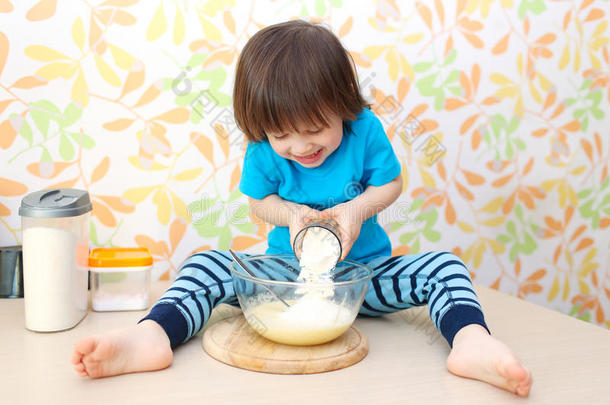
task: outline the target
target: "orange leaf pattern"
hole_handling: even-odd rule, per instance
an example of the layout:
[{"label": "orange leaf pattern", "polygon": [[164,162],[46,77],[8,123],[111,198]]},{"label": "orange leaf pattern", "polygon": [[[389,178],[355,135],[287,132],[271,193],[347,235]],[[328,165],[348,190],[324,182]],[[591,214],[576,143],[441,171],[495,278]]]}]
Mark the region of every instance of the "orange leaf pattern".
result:
[{"label": "orange leaf pattern", "polygon": [[[356,7],[345,1],[291,2],[287,0],[252,2],[205,2],[193,8],[184,2],[121,0],[86,2],[89,6],[68,8],[66,1],[38,0],[16,11],[14,1],[0,1],[0,160],[0,244],[17,244],[21,238],[18,208],[22,197],[32,191],[56,187],[74,187],[89,190],[94,208],[91,220],[91,245],[106,246],[121,243],[148,247],[155,259],[155,278],[172,279],[188,253],[211,248],[264,252],[270,226],[250,215],[247,198],[238,189],[245,148],[244,137],[234,123],[231,107],[232,77],[239,53],[247,37],[266,24],[297,18],[323,21],[342,39],[358,70],[362,92],[383,125],[402,165],[403,191],[398,200],[378,216],[391,238],[394,254],[410,254],[430,250],[448,250],[460,256],[477,282],[607,327],[610,323],[610,136],[607,123],[610,110],[610,32],[607,7],[599,0],[574,0],[569,7],[551,7],[552,2],[456,0],[376,1],[372,9]],[[44,24],[68,28],[50,34]],[[14,26],[29,32],[25,38]]]}]

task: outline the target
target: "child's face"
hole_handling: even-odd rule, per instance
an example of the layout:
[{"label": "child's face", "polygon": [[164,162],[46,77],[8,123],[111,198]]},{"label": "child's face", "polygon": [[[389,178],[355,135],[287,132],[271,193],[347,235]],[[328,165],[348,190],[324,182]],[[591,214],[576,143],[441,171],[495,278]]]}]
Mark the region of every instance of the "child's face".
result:
[{"label": "child's face", "polygon": [[299,127],[297,132],[283,133],[268,133],[267,137],[274,151],[279,155],[287,159],[297,162],[303,166],[309,168],[313,168],[321,165],[329,155],[337,149],[341,143],[343,132],[343,123],[341,118],[334,114],[328,117],[329,127],[318,126],[316,127]]}]

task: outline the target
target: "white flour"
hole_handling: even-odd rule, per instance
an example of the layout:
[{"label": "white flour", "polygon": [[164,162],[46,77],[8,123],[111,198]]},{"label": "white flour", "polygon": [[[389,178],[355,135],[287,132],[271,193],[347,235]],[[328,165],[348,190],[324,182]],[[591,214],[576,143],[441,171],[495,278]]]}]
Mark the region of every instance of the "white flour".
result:
[{"label": "white flour", "polygon": [[305,294],[302,298],[296,301],[292,302],[291,307],[279,314],[279,319],[285,327],[289,327],[293,329],[312,329],[323,330],[333,328],[351,321],[351,315],[349,310],[338,305],[316,294]]},{"label": "white flour", "polygon": [[292,305],[288,309],[278,301],[268,302],[257,306],[248,311],[246,318],[254,328],[258,332],[267,338],[276,342],[293,345],[313,345],[325,343],[336,338],[345,332],[351,325],[355,315],[349,309],[316,295],[308,294],[298,300],[288,302]]},{"label": "white flour", "polygon": [[299,264],[301,269],[298,279],[307,282],[330,282],[331,280],[329,272],[334,268],[339,258],[340,250],[339,242],[335,236],[325,228],[319,227],[312,227],[307,230],[303,239],[301,255]]},{"label": "white flour", "polygon": [[324,228],[318,227],[313,227],[308,229],[304,236],[299,264],[302,269],[297,280],[304,281],[296,291],[300,297],[294,300],[290,300],[288,309],[280,301],[267,302],[253,307],[247,319],[255,319],[264,327],[257,331],[267,338],[281,343],[299,345],[308,345],[325,343],[338,337],[348,329],[353,321],[354,315],[351,310],[335,302],[330,297],[334,295],[333,282],[330,274],[339,259],[340,249],[339,241],[331,232]]},{"label": "white flour", "polygon": [[96,291],[92,296],[92,309],[95,311],[103,311],[142,310],[147,308],[149,304],[149,297],[147,293],[117,294],[101,291]]},{"label": "white flour", "polygon": [[26,328],[36,331],[57,331],[70,328],[77,324],[87,313],[87,269],[88,245],[80,244],[74,233],[51,227],[30,227],[23,230],[24,293],[25,313]]},{"label": "white flour", "polygon": [[[303,239],[300,262],[301,271],[297,280],[304,280],[304,286],[296,291],[304,296],[297,301],[286,311],[282,315],[285,319],[308,325],[314,324],[320,328],[327,328],[336,323],[338,310],[342,308],[326,298],[333,295],[332,279],[330,273],[339,259],[340,251],[339,240],[328,230],[321,227],[312,227],[307,230]],[[307,286],[308,283],[327,284],[329,286],[319,287]]]}]

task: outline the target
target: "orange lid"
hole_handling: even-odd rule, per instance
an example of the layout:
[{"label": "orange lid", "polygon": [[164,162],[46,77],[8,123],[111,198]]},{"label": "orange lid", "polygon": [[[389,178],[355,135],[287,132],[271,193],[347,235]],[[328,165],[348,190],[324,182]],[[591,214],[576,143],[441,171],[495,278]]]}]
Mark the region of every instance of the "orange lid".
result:
[{"label": "orange lid", "polygon": [[153,260],[147,248],[131,248],[114,247],[110,248],[96,248],[91,251],[88,262],[90,267],[139,267],[152,265]]}]

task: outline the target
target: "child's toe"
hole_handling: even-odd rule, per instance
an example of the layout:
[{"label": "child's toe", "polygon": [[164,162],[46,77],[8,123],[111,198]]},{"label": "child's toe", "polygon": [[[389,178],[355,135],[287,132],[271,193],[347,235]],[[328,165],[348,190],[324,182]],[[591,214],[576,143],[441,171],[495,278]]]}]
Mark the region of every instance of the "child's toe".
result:
[{"label": "child's toe", "polygon": [[93,336],[89,336],[76,342],[74,347],[73,358],[74,359],[78,357],[79,362],[82,356],[86,355],[94,351],[96,347],[97,343],[97,339]]},{"label": "child's toe", "polygon": [[508,376],[511,383],[511,385],[515,387],[514,391],[517,395],[522,396],[527,396],[529,392],[531,385],[531,374],[528,370],[524,368],[519,364],[514,364],[509,367],[509,372]]},{"label": "child's toe", "polygon": [[528,396],[530,389],[531,386],[528,384],[524,385],[521,385],[517,387],[516,391],[517,395],[525,397],[526,396]]},{"label": "child's toe", "polygon": [[84,360],[83,358],[84,366],[84,370],[87,374],[88,376],[92,378],[96,378],[102,375],[100,362],[85,358]]}]

